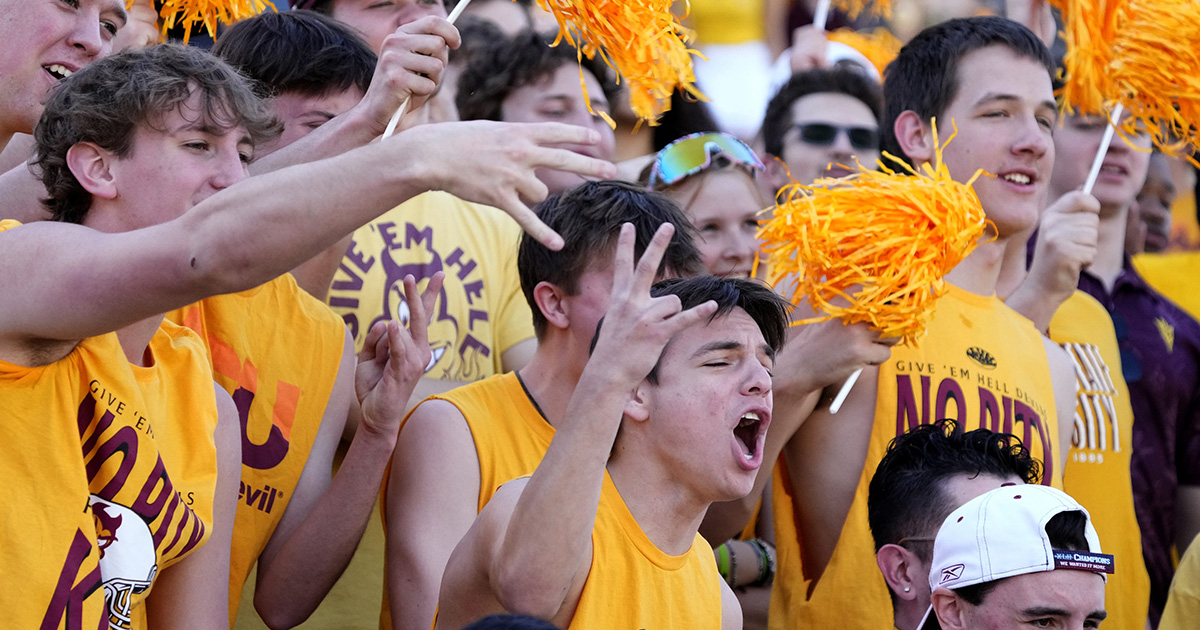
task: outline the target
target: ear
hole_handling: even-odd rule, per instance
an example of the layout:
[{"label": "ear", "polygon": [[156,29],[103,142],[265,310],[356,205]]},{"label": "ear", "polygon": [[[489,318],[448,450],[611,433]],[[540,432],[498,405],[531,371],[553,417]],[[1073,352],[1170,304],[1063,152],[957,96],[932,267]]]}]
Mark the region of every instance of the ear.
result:
[{"label": "ear", "polygon": [[931,595],[931,604],[934,612],[937,616],[940,625],[943,630],[970,630],[966,613],[966,603],[949,590],[944,588],[940,588],[933,591]]},{"label": "ear", "polygon": [[765,166],[765,170],[763,179],[769,189],[768,195],[773,200],[778,191],[790,181],[786,167],[780,158],[769,156],[764,162]]},{"label": "ear", "polygon": [[112,168],[115,157],[112,153],[91,142],[81,142],[71,146],[67,153],[67,166],[86,191],[95,196],[107,199],[114,199],[117,194],[116,182],[112,172]]},{"label": "ear", "polygon": [[896,119],[893,129],[897,142],[910,163],[915,164],[932,161],[935,156],[931,125],[911,110],[906,110]]},{"label": "ear", "polygon": [[637,422],[643,422],[649,419],[653,391],[652,386],[647,380],[643,380],[632,392],[624,407],[623,411],[624,415]]},{"label": "ear", "polygon": [[550,325],[560,329],[566,329],[569,325],[567,307],[563,299],[566,295],[565,291],[551,283],[543,281],[536,285],[533,292],[535,304]]},{"label": "ear", "polygon": [[887,544],[880,548],[876,555],[877,564],[887,584],[896,597],[903,600],[916,600],[919,590],[919,584],[916,580],[920,579],[924,581],[928,581],[928,576],[920,577],[921,565],[915,554],[902,546],[894,544]]}]

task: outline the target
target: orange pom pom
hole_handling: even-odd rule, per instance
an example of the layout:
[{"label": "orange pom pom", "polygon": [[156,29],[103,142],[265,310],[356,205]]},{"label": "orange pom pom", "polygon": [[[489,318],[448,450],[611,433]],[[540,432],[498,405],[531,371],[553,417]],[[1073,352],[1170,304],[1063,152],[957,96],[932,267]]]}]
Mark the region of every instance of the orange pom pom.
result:
[{"label": "orange pom pom", "polygon": [[860,52],[875,66],[881,76],[889,63],[896,58],[902,46],[902,42],[885,28],[880,27],[869,33],[846,28],[839,29],[828,34],[828,39],[848,45]]},{"label": "orange pom pom", "polygon": [[694,34],[681,25],[671,10],[672,0],[538,0],[538,4],[553,14],[560,26],[557,42],[565,40],[590,58],[597,54],[629,84],[631,108],[636,115],[654,125],[661,114],[669,108],[670,97],[677,87],[702,100],[708,100],[694,85],[695,79],[692,66],[692,55],[698,53],[687,46]]},{"label": "orange pom pom", "polygon": [[1200,146],[1200,3],[1193,0],[1053,0],[1052,4],[1062,11],[1067,52],[1065,59],[1065,84],[1059,93],[1064,111],[1104,115],[1119,103],[1131,114],[1119,130],[1125,134],[1141,130],[1148,131],[1155,145],[1166,153],[1187,155],[1187,145]]},{"label": "orange pom pom", "polygon": [[892,0],[832,0],[832,5],[844,13],[851,19],[856,19],[865,12],[880,16],[886,18],[890,18],[892,14]]},{"label": "orange pom pom", "polygon": [[879,163],[883,171],[861,170],[844,179],[819,179],[810,186],[792,182],[779,193],[785,199],[759,232],[768,256],[769,282],[796,285],[791,300],[795,303],[805,300],[825,315],[802,323],[839,318],[846,323],[866,322],[885,335],[902,337],[902,343],[911,345],[924,331],[935,300],[947,292],[943,277],[972,251],[984,233],[986,220],[980,203],[971,186],[979,171],[966,184],[953,180],[942,160],[942,147],[938,142],[935,122],[934,137],[937,145],[935,161],[916,171],[892,155],[884,155],[908,176]]},{"label": "orange pom pom", "polygon": [[[240,20],[257,15],[268,9],[277,10],[271,0],[162,0],[162,7],[159,14],[163,22],[163,35],[177,24],[181,25],[184,33],[183,43],[187,45],[193,25],[203,24],[210,35],[215,38],[217,22],[228,25]],[[134,0],[127,0],[127,6],[131,6]]]}]

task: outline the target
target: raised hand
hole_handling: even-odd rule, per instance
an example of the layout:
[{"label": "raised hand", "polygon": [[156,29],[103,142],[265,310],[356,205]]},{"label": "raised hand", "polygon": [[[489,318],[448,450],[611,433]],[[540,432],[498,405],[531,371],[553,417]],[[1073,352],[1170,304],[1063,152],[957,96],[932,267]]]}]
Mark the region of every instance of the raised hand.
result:
[{"label": "raised hand", "polygon": [[428,16],[402,26],[384,40],[370,87],[359,105],[380,134],[384,131],[392,115],[403,102],[408,100],[407,111],[415,111],[438,89],[448,57],[448,49],[457,47],[462,43],[457,29],[446,20],[438,17]]},{"label": "raised hand", "polygon": [[716,309],[716,302],[709,301],[683,312],[678,296],[651,297],[650,290],[655,280],[661,260],[674,232],[674,226],[666,223],[660,226],[635,267],[633,262],[635,230],[631,224],[624,224],[621,229],[613,265],[613,287],[607,311],[588,368],[604,369],[623,384],[636,385],[650,372],[668,342],[675,334],[712,316]]},{"label": "raised hand", "polygon": [[389,436],[396,436],[403,419],[407,402],[431,358],[427,330],[436,300],[441,291],[444,274],[440,271],[432,277],[423,293],[419,293],[413,275],[407,275],[404,280],[405,297],[410,311],[408,330],[397,320],[376,323],[371,329],[359,354],[355,375],[355,388],[362,410],[362,423],[359,429]]},{"label": "raised hand", "polygon": [[591,179],[607,179],[616,176],[614,164],[557,147],[561,145],[594,145],[601,141],[600,134],[591,129],[559,123],[508,123],[480,120],[417,126],[384,142],[395,143],[403,139],[401,160],[411,160],[421,172],[417,179],[427,183],[430,188],[449,192],[462,199],[499,208],[514,218],[532,237],[553,250],[562,249],[563,239],[539,219],[529,206],[546,198],[549,189],[534,174],[540,168],[572,172]]},{"label": "raised hand", "polygon": [[1041,220],[1033,259],[1029,269],[1029,279],[1048,297],[1064,299],[1072,294],[1077,287],[1080,271],[1092,263],[1097,252],[1100,203],[1096,198],[1080,191],[1074,191],[1064,195],[1046,209]]}]

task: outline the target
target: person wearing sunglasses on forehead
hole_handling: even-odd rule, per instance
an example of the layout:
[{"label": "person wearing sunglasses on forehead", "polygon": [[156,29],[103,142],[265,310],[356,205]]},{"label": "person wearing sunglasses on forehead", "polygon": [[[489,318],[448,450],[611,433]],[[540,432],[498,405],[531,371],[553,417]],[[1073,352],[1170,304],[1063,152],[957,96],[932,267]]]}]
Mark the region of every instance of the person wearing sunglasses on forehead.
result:
[{"label": "person wearing sunglasses on forehead", "polygon": [[879,117],[882,109],[882,99],[879,85],[861,73],[841,68],[811,70],[795,74],[770,101],[763,122],[762,130],[765,152],[769,158],[767,162],[765,182],[776,192],[791,179],[807,185],[821,177],[841,177],[849,174],[859,163],[871,169],[880,155]]},{"label": "person wearing sunglasses on forehead", "polygon": [[757,235],[759,212],[770,204],[757,183],[757,175],[765,169],[764,164],[750,147],[731,135],[717,132],[689,134],[669,144],[656,155],[644,178],[650,189],[663,192],[678,203],[701,235],[699,246],[703,263],[708,273],[718,276],[750,277],[760,245]]}]

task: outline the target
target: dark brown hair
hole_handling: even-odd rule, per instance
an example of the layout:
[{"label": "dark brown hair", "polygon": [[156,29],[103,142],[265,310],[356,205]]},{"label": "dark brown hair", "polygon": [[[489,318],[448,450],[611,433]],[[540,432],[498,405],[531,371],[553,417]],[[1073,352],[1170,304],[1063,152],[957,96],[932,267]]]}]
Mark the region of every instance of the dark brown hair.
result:
[{"label": "dark brown hair", "polygon": [[245,127],[255,145],[276,137],[282,129],[268,108],[255,94],[248,81],[225,63],[205,51],[173,44],[163,44],[143,49],[126,51],[95,62],[60,83],[48,98],[43,114],[34,131],[36,146],[35,165],[49,194],[43,202],[56,221],[82,223],[91,206],[92,196],[79,182],[67,165],[67,152],[76,144],[89,141],[121,158],[130,154],[136,129],[142,124],[157,129],[162,116],[182,105],[196,93],[200,96],[200,115],[205,123],[219,129]]}]

